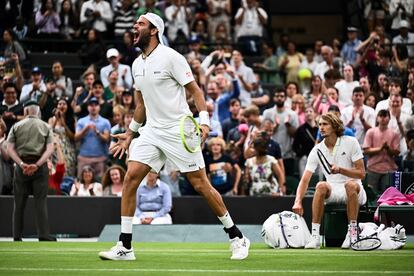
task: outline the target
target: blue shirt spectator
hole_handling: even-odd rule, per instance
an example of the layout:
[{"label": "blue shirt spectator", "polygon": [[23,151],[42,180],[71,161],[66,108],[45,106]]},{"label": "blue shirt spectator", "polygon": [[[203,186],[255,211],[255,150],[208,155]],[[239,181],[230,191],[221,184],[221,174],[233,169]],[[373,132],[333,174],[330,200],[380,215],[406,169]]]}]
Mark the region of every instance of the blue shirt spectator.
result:
[{"label": "blue shirt spectator", "polygon": [[361,42],[357,37],[357,35],[358,29],[354,27],[348,27],[347,29],[347,33],[348,39],[344,44],[341,51],[341,55],[345,64],[354,65],[356,61],[357,57],[357,53],[356,49],[361,43]]}]

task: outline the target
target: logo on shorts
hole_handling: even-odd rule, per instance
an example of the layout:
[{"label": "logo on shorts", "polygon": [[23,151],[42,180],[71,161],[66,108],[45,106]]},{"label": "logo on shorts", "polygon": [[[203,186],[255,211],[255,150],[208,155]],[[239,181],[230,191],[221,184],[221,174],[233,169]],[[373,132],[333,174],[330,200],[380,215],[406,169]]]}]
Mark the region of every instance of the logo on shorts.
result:
[{"label": "logo on shorts", "polygon": [[192,168],[190,167],[196,167],[196,164],[194,163],[193,164],[189,164],[188,167]]}]

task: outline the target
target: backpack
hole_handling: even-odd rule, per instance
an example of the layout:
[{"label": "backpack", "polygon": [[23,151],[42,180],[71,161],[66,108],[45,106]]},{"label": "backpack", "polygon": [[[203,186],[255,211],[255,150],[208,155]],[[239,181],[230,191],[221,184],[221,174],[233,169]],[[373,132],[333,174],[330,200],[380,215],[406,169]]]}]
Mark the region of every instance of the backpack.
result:
[{"label": "backpack", "polygon": [[267,245],[273,248],[303,248],[310,239],[311,235],[309,230],[303,217],[302,217],[297,214],[290,211],[284,211],[279,213],[271,215],[264,223],[262,229],[262,237]]}]

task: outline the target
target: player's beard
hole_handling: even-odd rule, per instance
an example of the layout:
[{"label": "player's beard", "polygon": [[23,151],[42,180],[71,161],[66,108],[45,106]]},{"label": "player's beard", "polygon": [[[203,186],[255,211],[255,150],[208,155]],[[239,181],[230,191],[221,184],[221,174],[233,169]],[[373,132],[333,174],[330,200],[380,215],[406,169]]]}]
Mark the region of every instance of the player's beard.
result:
[{"label": "player's beard", "polygon": [[150,41],[150,37],[149,30],[144,30],[146,31],[141,31],[139,40],[137,42],[135,46],[139,47],[142,51],[144,51],[148,48]]}]

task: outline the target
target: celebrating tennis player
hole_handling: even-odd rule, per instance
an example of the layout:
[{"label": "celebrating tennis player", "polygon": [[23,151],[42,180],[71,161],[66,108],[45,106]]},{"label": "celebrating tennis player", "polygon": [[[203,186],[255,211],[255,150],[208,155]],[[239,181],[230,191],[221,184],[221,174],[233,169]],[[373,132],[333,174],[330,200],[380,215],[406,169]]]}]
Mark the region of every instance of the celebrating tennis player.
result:
[{"label": "celebrating tennis player", "polygon": [[[134,44],[142,50],[142,54],[135,60],[132,66],[132,72],[138,97],[138,103],[134,114],[134,118],[125,134],[114,135],[119,141],[110,149],[114,156],[122,156],[128,148],[128,169],[124,180],[122,196],[121,217],[121,232],[118,244],[108,251],[99,253],[100,259],[119,260],[136,260],[131,244],[132,236],[132,224],[136,203],[136,193],[138,186],[150,170],[159,171],[167,158],[175,164],[182,173],[186,173],[187,178],[197,192],[201,194],[222,223],[230,239],[232,253],[231,259],[238,260],[245,259],[248,255],[250,241],[244,236],[233,222],[220,195],[211,185],[206,175],[203,157],[199,147],[189,150],[183,145],[187,134],[183,134],[181,119],[193,116],[186,101],[185,89],[189,91],[193,97],[199,114],[199,121],[202,137],[199,143],[207,138],[210,128],[210,122],[203,94],[195,81],[190,68],[184,57],[174,50],[163,45],[162,37],[164,29],[164,24],[162,19],[154,13],[147,13],[139,17],[134,26]],[[193,135],[200,133],[195,122]],[[140,136],[134,140],[134,134],[139,131]],[[142,126],[145,119],[147,124]]]},{"label": "celebrating tennis player", "polygon": [[365,178],[365,171],[363,159],[363,154],[357,139],[353,137],[343,135],[344,129],[343,123],[337,115],[332,113],[328,113],[321,116],[319,123],[319,129],[321,134],[324,138],[322,142],[314,146],[308,157],[304,173],[301,179],[297,190],[295,202],[292,209],[296,214],[303,215],[304,211],[302,204],[302,200],[306,192],[312,175],[320,164],[326,180],[317,183],[312,205],[312,237],[305,247],[309,249],[316,248],[320,248],[320,224],[324,211],[324,202],[329,203],[347,203],[347,213],[349,224],[348,230],[350,234],[351,240],[345,240],[342,246],[344,248],[349,248],[351,243],[357,240],[357,218],[359,210],[359,205],[366,203],[366,194],[363,188],[361,180]]}]

